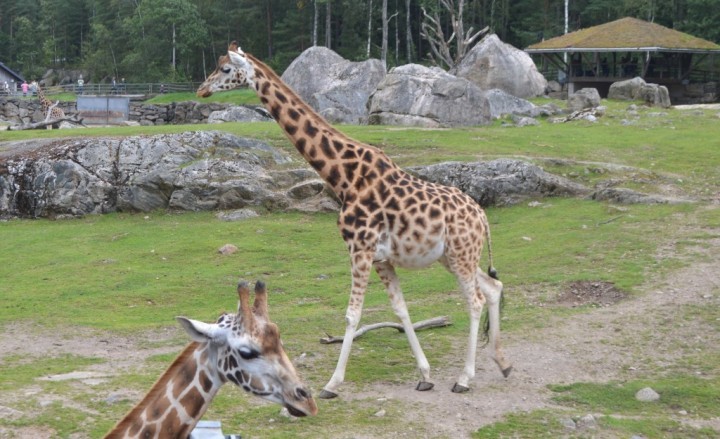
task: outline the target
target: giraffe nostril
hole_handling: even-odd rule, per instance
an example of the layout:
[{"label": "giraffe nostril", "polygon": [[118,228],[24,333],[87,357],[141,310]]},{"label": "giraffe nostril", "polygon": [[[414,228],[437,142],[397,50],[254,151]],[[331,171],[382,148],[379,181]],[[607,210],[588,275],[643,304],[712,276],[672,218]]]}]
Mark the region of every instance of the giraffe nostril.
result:
[{"label": "giraffe nostril", "polygon": [[309,399],[310,397],[310,392],[302,388],[297,388],[296,391],[296,393],[299,399]]}]

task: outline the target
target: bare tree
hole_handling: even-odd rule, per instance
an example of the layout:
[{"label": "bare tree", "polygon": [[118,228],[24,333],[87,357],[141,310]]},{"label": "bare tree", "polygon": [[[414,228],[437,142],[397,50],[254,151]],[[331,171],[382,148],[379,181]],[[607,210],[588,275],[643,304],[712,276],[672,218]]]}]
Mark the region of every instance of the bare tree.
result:
[{"label": "bare tree", "polygon": [[331,0],[326,0],[326,28],[325,32],[326,32],[325,38],[327,43],[325,44],[327,48],[331,48],[331,21],[332,23],[331,16]]},{"label": "bare tree", "polygon": [[410,10],[410,0],[405,0],[406,8],[406,43],[407,61],[408,63],[412,62],[411,52],[412,50],[412,36],[410,16],[411,15]]},{"label": "bare tree", "polygon": [[389,21],[393,19],[397,14],[397,12],[390,17],[388,17],[387,6],[387,0],[383,0],[382,11],[382,37],[381,60],[383,64],[387,69],[387,59],[389,32]]},{"label": "bare tree", "polygon": [[312,44],[313,46],[317,46],[318,27],[318,18],[319,14],[318,7],[318,0],[314,0],[313,2],[314,6],[313,29],[312,40]]},{"label": "bare tree", "polygon": [[[423,8],[424,19],[421,25],[421,35],[428,41],[431,51],[430,56],[437,65],[445,65],[450,69],[456,67],[479,38],[489,31],[489,26],[474,33],[472,26],[467,32],[464,30],[463,15],[465,0],[459,0],[456,7],[456,0],[439,0],[440,5],[444,8],[449,15],[452,29],[452,34],[446,39],[439,13],[435,12],[431,15]],[[451,48],[455,40],[455,50]]]},{"label": "bare tree", "polygon": [[369,0],[368,13],[368,34],[367,38],[366,57],[368,60],[370,57],[371,50],[372,30],[372,23],[373,1]]}]

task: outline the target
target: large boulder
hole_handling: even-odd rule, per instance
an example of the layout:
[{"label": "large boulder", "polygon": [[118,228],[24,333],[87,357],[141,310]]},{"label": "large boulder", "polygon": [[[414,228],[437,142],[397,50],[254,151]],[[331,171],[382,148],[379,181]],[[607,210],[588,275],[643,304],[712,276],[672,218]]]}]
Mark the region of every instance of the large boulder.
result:
[{"label": "large boulder", "polygon": [[591,191],[583,186],[562,177],[547,173],[537,166],[523,161],[511,159],[497,159],[489,162],[476,162],[472,163],[452,162],[441,163],[423,167],[416,167],[410,168],[411,172],[424,179],[429,181],[459,188],[470,196],[483,206],[498,205],[511,205],[530,198],[553,196],[587,196]]},{"label": "large boulder", "polygon": [[495,89],[500,89],[514,96],[522,98],[534,97],[544,95],[547,87],[547,80],[538,71],[533,61],[527,53],[501,41],[495,34],[490,34],[482,39],[477,45],[472,48],[456,68],[453,73],[459,77],[467,79],[484,90]]},{"label": "large boulder", "polygon": [[393,68],[379,85],[370,99],[369,112],[369,123],[374,124],[430,127],[439,127],[469,125],[484,125],[490,122],[490,109],[481,89],[466,79],[458,78],[437,67],[427,67],[415,64],[409,64]]},{"label": "large boulder", "polygon": [[267,169],[289,162],[289,158],[274,148],[257,140],[240,138],[227,133],[212,132],[188,132],[179,134],[117,138],[89,138],[74,140],[62,140],[40,145],[34,149],[24,148],[11,155],[0,156],[0,217],[43,217],[76,216],[117,211],[151,211],[156,209],[207,210],[258,207],[271,211],[292,209],[297,205],[307,206],[309,201],[302,196],[326,200],[318,205],[328,206],[334,202],[323,191],[300,190],[296,187],[308,173],[292,171],[271,171]]},{"label": "large boulder", "polygon": [[636,100],[640,98],[640,90],[646,83],[644,79],[640,77],[636,77],[628,80],[620,81],[611,84],[608,93],[608,99],[625,100]]},{"label": "large boulder", "polygon": [[328,48],[316,46],[306,50],[292,62],[282,75],[282,80],[292,88],[312,107],[331,122],[360,124],[367,122],[367,106],[368,98],[385,76],[385,68],[380,60],[372,59],[361,62],[353,62],[346,60]]},{"label": "large boulder", "polygon": [[601,100],[601,98],[597,89],[593,88],[583,88],[569,96],[567,103],[568,110],[572,112],[587,109],[599,107]]},{"label": "large boulder", "polygon": [[671,102],[668,89],[664,86],[656,84],[645,84],[640,89],[639,94],[639,98],[643,100],[647,105],[665,108],[669,108],[671,106]]},{"label": "large boulder", "polygon": [[488,103],[488,108],[490,113],[490,117],[494,119],[499,118],[505,115],[531,115],[535,112],[536,106],[532,103],[524,99],[515,96],[499,89],[492,89],[482,92]]}]

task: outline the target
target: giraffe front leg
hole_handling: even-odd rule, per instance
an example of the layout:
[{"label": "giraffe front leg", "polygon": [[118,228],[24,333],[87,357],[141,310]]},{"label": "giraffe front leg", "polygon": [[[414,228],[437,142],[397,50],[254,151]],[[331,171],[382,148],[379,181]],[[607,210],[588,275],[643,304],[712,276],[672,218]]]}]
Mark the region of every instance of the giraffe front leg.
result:
[{"label": "giraffe front leg", "polygon": [[353,254],[351,259],[352,269],[352,285],[351,294],[346,314],[346,329],[337,365],[335,370],[330,380],[324,387],[319,396],[321,399],[329,399],[337,397],[337,389],[344,380],[344,376],[352,345],[355,333],[361,317],[364,299],[372,264],[372,253],[366,252],[358,252]]},{"label": "giraffe front leg", "polygon": [[415,390],[422,391],[430,390],[435,386],[430,380],[430,368],[429,363],[421,347],[413,326],[402,292],[400,288],[398,279],[393,266],[387,262],[376,262],[374,265],[377,273],[386,287],[393,309],[396,315],[401,321],[413,354],[417,362],[418,369],[421,375],[421,379]]}]

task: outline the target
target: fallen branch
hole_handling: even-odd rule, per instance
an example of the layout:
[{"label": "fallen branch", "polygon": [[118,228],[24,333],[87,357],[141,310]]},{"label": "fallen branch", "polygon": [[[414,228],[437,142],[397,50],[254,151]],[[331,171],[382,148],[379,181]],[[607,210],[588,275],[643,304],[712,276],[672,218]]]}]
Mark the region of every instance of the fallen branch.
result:
[{"label": "fallen branch", "polygon": [[[414,323],[413,327],[416,331],[418,330],[436,327],[444,327],[452,324],[447,316],[441,316]],[[387,327],[394,328],[401,332],[405,331],[400,323],[392,322],[382,322],[384,323],[379,323],[364,325],[356,331],[353,337],[353,340],[372,330]],[[341,343],[344,339],[344,336],[332,336],[326,333],[326,337],[320,339],[321,344]]]},{"label": "fallen branch", "polygon": [[64,118],[42,121],[43,122],[27,123],[8,126],[8,130],[11,131],[27,130],[44,128],[51,125],[58,124],[65,121],[79,125],[84,126],[83,119],[79,119],[68,117]]}]

